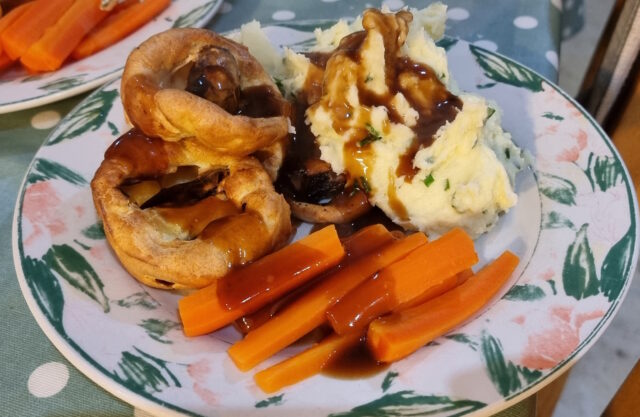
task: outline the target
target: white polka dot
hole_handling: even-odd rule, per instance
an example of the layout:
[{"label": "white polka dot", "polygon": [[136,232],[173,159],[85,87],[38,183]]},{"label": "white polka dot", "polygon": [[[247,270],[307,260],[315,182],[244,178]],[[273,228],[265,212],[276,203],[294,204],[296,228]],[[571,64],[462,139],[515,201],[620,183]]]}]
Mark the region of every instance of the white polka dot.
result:
[{"label": "white polka dot", "polygon": [[32,127],[39,130],[48,129],[56,125],[60,121],[61,117],[60,113],[52,110],[48,110],[38,113],[32,117],[31,122]]},{"label": "white polka dot", "polygon": [[452,20],[465,20],[469,18],[469,13],[466,9],[462,8],[453,8],[447,11],[447,17]]},{"label": "white polka dot", "polygon": [[221,6],[219,11],[220,12],[218,13],[225,14],[229,13],[232,9],[232,5],[228,2],[225,1]]},{"label": "white polka dot", "polygon": [[152,414],[151,414],[148,412],[138,408],[134,408],[133,416],[136,417],[156,417]]},{"label": "white polka dot", "polygon": [[551,50],[550,50],[545,53],[546,60],[547,59],[557,70],[558,66],[558,56],[556,52]]},{"label": "white polka dot", "polygon": [[387,6],[390,10],[394,11],[400,9],[404,6],[404,1],[400,0],[383,0],[381,6],[383,7]]},{"label": "white polka dot", "polygon": [[69,372],[67,367],[65,364],[58,362],[49,362],[40,366],[33,371],[29,377],[27,384],[29,392],[34,396],[40,398],[50,397],[61,391],[67,384],[69,377]]},{"label": "white polka dot", "polygon": [[519,16],[514,19],[513,24],[517,27],[521,29],[532,29],[538,26],[538,22],[537,19],[531,16]]},{"label": "white polka dot", "polygon": [[480,40],[473,42],[475,45],[488,50],[493,51],[497,51],[498,47],[496,43],[492,41],[488,40]]},{"label": "white polka dot", "polygon": [[550,0],[552,5],[557,9],[560,11],[562,11],[562,0]]},{"label": "white polka dot", "polygon": [[295,13],[291,11],[287,10],[281,10],[274,12],[272,15],[272,19],[275,20],[282,21],[287,20],[291,20],[295,18]]}]

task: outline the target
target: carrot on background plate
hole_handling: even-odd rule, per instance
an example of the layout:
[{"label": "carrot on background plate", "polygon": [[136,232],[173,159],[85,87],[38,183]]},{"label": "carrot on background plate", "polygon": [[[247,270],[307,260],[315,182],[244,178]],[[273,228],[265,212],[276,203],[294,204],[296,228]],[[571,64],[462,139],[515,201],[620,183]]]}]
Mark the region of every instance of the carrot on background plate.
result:
[{"label": "carrot on background plate", "polygon": [[412,353],[431,341],[447,332],[471,317],[487,304],[505,283],[514,271],[519,261],[518,257],[509,251],[504,253],[462,284],[444,294],[408,309],[399,311],[388,316],[379,318],[370,323],[367,333],[367,344],[372,354],[377,361],[390,362],[398,360]]},{"label": "carrot on background plate", "polygon": [[313,233],[281,249],[265,256],[245,266],[232,271],[222,278],[215,281],[210,285],[179,300],[179,312],[183,325],[184,333],[188,336],[197,336],[211,332],[229,324],[241,317],[257,310],[339,263],[346,253],[338,237],[335,226],[331,225]]},{"label": "carrot on background plate", "polygon": [[34,0],[27,9],[4,30],[0,36],[4,52],[13,60],[20,58],[29,48],[32,45],[41,38],[47,28],[55,24],[58,20],[73,3],[75,0]]},{"label": "carrot on background plate", "polygon": [[76,59],[81,59],[93,54],[117,42],[147,23],[170,5],[171,0],[145,0],[134,2],[130,5],[115,9],[113,13],[85,37],[72,53],[72,57]]},{"label": "carrot on background plate", "polygon": [[[0,18],[0,37],[9,25],[10,25],[17,19],[26,11],[32,6],[32,2],[28,2],[30,3],[25,3],[18,6],[12,9],[7,13]],[[3,49],[1,40],[0,43],[0,55],[2,55]]]},{"label": "carrot on background plate", "polygon": [[373,320],[402,306],[435,297],[454,287],[459,281],[458,274],[471,268],[478,260],[473,241],[469,235],[460,228],[455,228],[437,239],[415,250],[405,257],[381,270],[377,276],[364,282],[347,294],[327,312],[328,321],[336,333],[342,334],[363,328]]},{"label": "carrot on background plate", "polygon": [[71,6],[60,18],[57,22],[46,30],[41,38],[29,47],[27,51],[21,56],[20,61],[29,71],[36,72],[53,71],[58,69],[90,30],[108,16],[109,12],[100,9],[101,0],[75,0]]},{"label": "carrot on background plate", "polygon": [[256,329],[248,333],[245,338],[230,347],[228,353],[238,368],[244,371],[248,370],[288,346],[326,321],[325,315],[327,310],[347,293],[369,277],[388,265],[405,256],[409,253],[427,242],[427,237],[421,233],[415,233],[402,239],[397,240],[358,258],[351,263],[324,279],[306,293],[285,308],[274,317]]},{"label": "carrot on background plate", "polygon": [[266,393],[272,393],[277,391],[286,386],[292,385],[316,374],[320,372],[335,359],[360,342],[362,335],[361,333],[354,332],[342,336],[333,334],[302,352],[275,365],[261,371],[254,375],[254,379],[257,385]]},{"label": "carrot on background plate", "polygon": [[15,61],[11,59],[5,54],[1,52],[0,53],[0,71],[1,71],[11,66]]}]

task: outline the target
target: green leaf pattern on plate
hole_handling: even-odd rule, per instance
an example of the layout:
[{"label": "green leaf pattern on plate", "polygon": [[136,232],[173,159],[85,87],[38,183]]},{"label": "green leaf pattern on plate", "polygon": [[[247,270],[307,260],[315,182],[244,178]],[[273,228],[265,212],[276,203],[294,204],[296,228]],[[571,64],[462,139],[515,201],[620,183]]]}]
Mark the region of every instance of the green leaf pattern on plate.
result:
[{"label": "green leaf pattern on plate", "polygon": [[533,301],[541,299],[545,297],[544,291],[539,287],[535,285],[529,284],[523,284],[519,285],[515,285],[505,294],[503,298],[512,301]]},{"label": "green leaf pattern on plate", "polygon": [[601,191],[606,191],[610,188],[615,186],[623,181],[624,177],[624,171],[621,162],[615,158],[607,156],[596,156],[591,152],[588,159],[588,165],[585,173],[595,190],[595,186],[596,184]]},{"label": "green leaf pattern on plate", "polygon": [[575,231],[575,226],[572,221],[562,214],[555,211],[551,211],[543,214],[542,225],[542,229],[549,229],[568,228]]},{"label": "green leaf pattern on plate", "polygon": [[100,221],[82,230],[82,233],[86,238],[94,240],[100,240],[105,239],[105,235],[103,225]]},{"label": "green leaf pattern on plate", "polygon": [[564,120],[564,117],[561,116],[553,113],[551,112],[546,112],[542,114],[542,117],[552,120],[555,120],[560,121]]},{"label": "green leaf pattern on plate", "polygon": [[436,44],[438,47],[442,47],[446,51],[448,51],[454,46],[458,43],[458,39],[452,37],[444,36],[444,37],[437,41]]},{"label": "green leaf pattern on plate", "polygon": [[347,412],[331,414],[328,417],[394,417],[434,415],[451,417],[464,415],[480,409],[487,405],[482,402],[463,399],[455,400],[446,396],[426,395],[415,394],[414,391],[407,390],[386,394],[378,399],[362,405],[358,406]]},{"label": "green leaf pattern on plate", "polygon": [[625,283],[625,277],[629,276],[633,255],[633,249],[635,237],[635,225],[633,221],[625,235],[611,248],[604,259],[601,270],[600,284],[602,293],[611,301],[617,299]]},{"label": "green leaf pattern on plate", "polygon": [[475,341],[469,336],[465,334],[461,333],[453,333],[455,334],[450,334],[443,336],[447,339],[451,340],[468,345],[472,350],[477,350],[478,348],[478,343]]},{"label": "green leaf pattern on plate", "polygon": [[505,397],[519,390],[525,384],[531,383],[541,377],[542,373],[536,370],[531,370],[522,366],[516,366],[513,362],[505,360],[501,343],[498,339],[486,333],[482,335],[481,348],[487,368],[487,372],[494,385],[500,394]]},{"label": "green leaf pattern on plate", "polygon": [[82,108],[73,114],[62,126],[62,131],[56,131],[56,135],[46,144],[49,146],[54,145],[67,139],[75,137],[89,131],[95,131],[103,125],[112,106],[115,100],[119,96],[117,90],[99,90],[98,92],[91,95],[86,99]]},{"label": "green leaf pattern on plate", "polygon": [[280,395],[273,396],[260,401],[256,403],[255,403],[254,407],[257,408],[265,408],[273,405],[276,406],[283,404],[283,400],[284,394],[278,394]]},{"label": "green leaf pattern on plate", "polygon": [[182,28],[194,26],[194,25],[211,11],[221,0],[214,0],[196,8],[185,14],[177,18],[173,25],[173,28]]},{"label": "green leaf pattern on plate", "polygon": [[385,377],[381,385],[382,392],[386,392],[391,386],[394,380],[399,374],[398,372],[390,371],[385,375]]},{"label": "green leaf pattern on plate", "polygon": [[119,369],[113,372],[114,377],[119,380],[122,384],[136,392],[156,393],[172,386],[180,388],[181,386],[180,382],[167,366],[168,362],[157,358],[144,352],[136,347],[134,347],[136,353],[126,351],[122,352],[122,357],[118,364]]},{"label": "green leaf pattern on plate", "polygon": [[87,74],[79,74],[72,77],[64,77],[42,85],[39,89],[47,91],[51,93],[57,92],[69,89],[77,86],[83,83],[83,78]]},{"label": "green leaf pattern on plate", "polygon": [[62,320],[64,304],[64,299],[60,284],[47,263],[40,259],[34,259],[27,256],[22,259],[22,265],[28,285],[32,292],[36,301],[44,313],[48,320],[58,332],[65,335],[65,332]]},{"label": "green leaf pattern on plate", "polygon": [[288,28],[303,32],[313,33],[314,29],[317,28],[324,30],[328,29],[334,25],[339,21],[336,20],[328,19],[320,22],[316,21],[308,22],[304,21],[300,21],[280,22],[275,23],[276,26]]},{"label": "green leaf pattern on plate", "polygon": [[534,92],[538,92],[543,91],[542,84],[542,78],[526,68],[474,45],[468,45],[477,62],[484,71],[485,76],[495,81],[512,85],[516,87],[526,88]]},{"label": "green leaf pattern on plate", "polygon": [[579,300],[599,293],[599,283],[596,271],[594,257],[588,239],[587,232],[588,224],[583,224],[577,234],[574,241],[569,247],[565,257],[562,274],[564,290],[566,294]]},{"label": "green leaf pattern on plate", "polygon": [[103,290],[104,285],[89,262],[72,247],[66,244],[61,245],[53,245],[43,257],[44,262],[54,271],[71,285],[82,292],[101,305],[105,313],[110,310],[109,301]]},{"label": "green leaf pattern on plate", "polygon": [[170,330],[177,329],[181,328],[181,324],[173,320],[166,319],[162,320],[154,318],[150,318],[142,321],[140,325],[146,332],[151,338],[161,343],[168,344],[174,343],[170,339],[163,338]]},{"label": "green leaf pattern on plate", "polygon": [[120,306],[120,307],[129,308],[137,306],[147,310],[152,310],[156,309],[159,305],[157,301],[146,291],[141,291],[130,295],[125,298],[116,301],[116,304]]},{"label": "green leaf pattern on plate", "polygon": [[27,184],[33,184],[42,181],[46,181],[54,179],[61,179],[75,185],[84,185],[88,183],[81,175],[66,167],[57,162],[46,159],[39,158],[35,160],[27,178]]},{"label": "green leaf pattern on plate", "polygon": [[547,197],[559,203],[572,206],[576,204],[575,197],[576,199],[577,190],[576,186],[570,181],[561,177],[555,175],[539,172],[538,174],[539,188],[540,192]]}]

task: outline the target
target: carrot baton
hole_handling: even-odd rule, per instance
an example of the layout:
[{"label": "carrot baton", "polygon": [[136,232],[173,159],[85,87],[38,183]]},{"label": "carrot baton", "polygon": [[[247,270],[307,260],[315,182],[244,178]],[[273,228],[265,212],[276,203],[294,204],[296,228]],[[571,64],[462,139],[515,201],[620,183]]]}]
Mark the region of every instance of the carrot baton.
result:
[{"label": "carrot baton", "polygon": [[170,5],[171,0],[145,0],[136,2],[129,6],[116,11],[106,19],[101,24],[88,34],[72,53],[73,58],[77,59],[81,59],[93,54],[115,43],[124,38],[144,25],[165,9]]},{"label": "carrot baton", "polygon": [[[386,244],[390,243],[393,239],[392,234],[381,224],[374,224],[361,229],[347,238],[342,240],[342,244],[345,250],[346,255],[336,268],[342,267],[363,255]],[[239,319],[233,324],[244,334],[260,326],[270,319],[285,306],[289,304],[306,292],[315,281],[323,277],[319,277],[312,280],[297,288],[290,293],[255,312]],[[332,273],[330,270],[325,273]]]},{"label": "carrot baton", "polygon": [[[6,28],[10,25],[17,19],[26,11],[30,8],[33,2],[29,2],[20,5],[10,10],[7,14],[3,15],[0,19],[0,36],[4,32]],[[0,43],[0,56],[5,55],[3,62],[8,60],[12,61],[6,54],[2,54],[3,49],[1,41]]]},{"label": "carrot baton", "polygon": [[362,336],[360,333],[351,333],[343,336],[333,334],[304,351],[273,366],[259,372],[254,375],[254,379],[258,386],[266,393],[272,393],[277,391],[286,386],[292,385],[316,374],[320,372],[336,358],[352,347],[359,343]]},{"label": "carrot baton", "polygon": [[255,311],[319,274],[338,264],[344,256],[344,249],[338,237],[335,226],[331,225],[311,234],[306,237],[241,268],[231,272],[214,283],[179,300],[179,312],[183,325],[184,333],[188,336],[202,335],[218,329],[247,314]]},{"label": "carrot baton", "polygon": [[248,333],[244,339],[232,345],[228,352],[233,361],[240,370],[248,370],[297,340],[312,330],[325,322],[325,314],[327,310],[349,291],[378,271],[388,265],[405,256],[413,250],[427,242],[426,236],[421,233],[416,233],[402,239],[395,241],[356,260],[325,279],[270,320],[263,325]]},{"label": "carrot baton", "polygon": [[462,284],[446,293],[416,306],[373,321],[369,326],[367,333],[367,344],[374,357],[379,361],[390,362],[398,360],[412,353],[427,343],[444,334],[474,315],[494,296],[514,271],[519,261],[517,256],[507,250],[500,256]]},{"label": "carrot baton", "polygon": [[47,29],[42,37],[29,48],[20,59],[22,64],[30,71],[35,72],[54,71],[61,67],[63,63],[87,33],[107,16],[109,12],[100,9],[100,0],[76,0],[55,24]]},{"label": "carrot baton", "polygon": [[48,28],[56,23],[69,7],[73,4],[74,0],[34,0],[28,9],[24,12],[4,30],[0,36],[5,53],[13,60],[20,58],[35,42],[39,40]]},{"label": "carrot baton", "polygon": [[458,282],[457,274],[470,268],[478,262],[473,241],[462,229],[456,228],[437,239],[417,249],[406,257],[381,270],[377,277],[364,282],[358,287],[351,291],[327,312],[327,318],[336,333],[342,334],[363,328],[371,321],[403,305],[432,298],[454,287]]}]

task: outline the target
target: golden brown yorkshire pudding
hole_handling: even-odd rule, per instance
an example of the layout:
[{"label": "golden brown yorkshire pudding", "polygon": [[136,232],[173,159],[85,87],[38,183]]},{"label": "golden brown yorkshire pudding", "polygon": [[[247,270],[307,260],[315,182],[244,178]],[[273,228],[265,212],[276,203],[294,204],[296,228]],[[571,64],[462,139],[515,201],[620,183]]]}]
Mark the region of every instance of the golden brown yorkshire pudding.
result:
[{"label": "golden brown yorkshire pudding", "polygon": [[226,274],[231,268],[252,261],[285,243],[291,233],[290,210],[284,198],[275,191],[269,176],[258,160],[251,157],[226,156],[212,151],[193,138],[184,139],[179,142],[170,142],[157,138],[151,138],[134,129],[126,133],[112,144],[105,154],[105,158],[91,182],[94,204],[103,223],[106,237],[123,265],[135,278],[149,286],[166,289],[199,288]]},{"label": "golden brown yorkshire pudding", "polygon": [[148,136],[161,137],[168,141],[177,141],[184,138],[191,138],[216,151],[237,156],[245,156],[267,148],[261,159],[272,159],[265,165],[273,177],[282,157],[282,145],[276,145],[288,135],[290,106],[283,98],[277,87],[259,63],[251,56],[246,47],[205,29],[187,29],[170,29],[151,37],[134,50],[128,57],[122,78],[121,87],[122,102],[129,121]]}]

